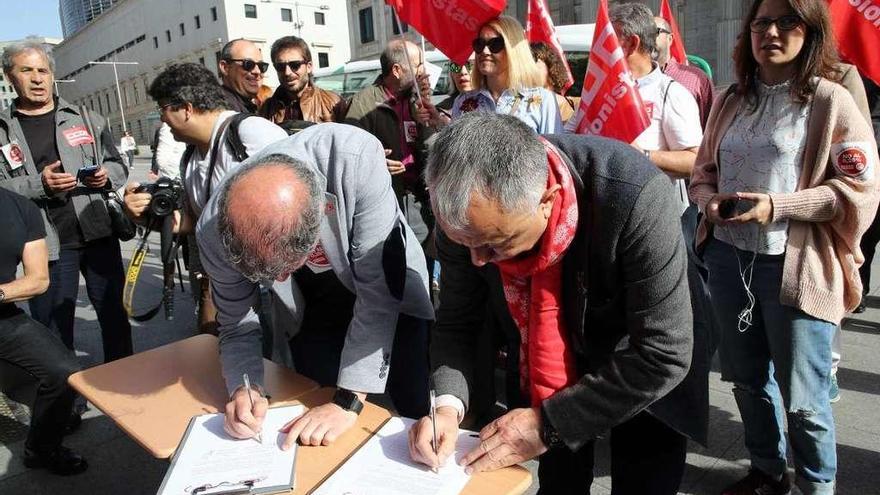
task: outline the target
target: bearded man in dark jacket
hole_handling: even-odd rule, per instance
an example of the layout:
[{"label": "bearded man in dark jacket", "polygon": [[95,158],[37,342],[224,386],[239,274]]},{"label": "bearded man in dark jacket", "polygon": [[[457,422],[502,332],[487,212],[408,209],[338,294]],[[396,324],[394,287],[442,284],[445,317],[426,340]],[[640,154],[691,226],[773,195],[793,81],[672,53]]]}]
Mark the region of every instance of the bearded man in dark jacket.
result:
[{"label": "bearded man in dark jacket", "polygon": [[603,138],[568,135],[538,136],[513,116],[475,112],[459,118],[440,133],[430,155],[425,175],[438,224],[437,249],[442,268],[441,301],[431,345],[432,370],[437,396],[436,427],[439,453],[433,453],[431,418],[421,418],[409,433],[413,459],[433,467],[443,464],[454,450],[460,421],[478,397],[471,397],[477,378],[494,357],[484,344],[493,325],[486,325],[487,315],[501,326],[511,359],[508,399],[510,411],[481,429],[481,445],[461,461],[469,472],[496,469],[540,456],[539,474],[541,494],[587,493],[592,480],[594,439],[610,432],[613,493],[676,494],[682,476],[689,430],[699,431],[702,426],[674,420],[702,401],[699,394],[673,394],[674,407],[658,405],[684,379],[690,367],[694,342],[685,253],[677,205],[668,178],[629,145]]}]

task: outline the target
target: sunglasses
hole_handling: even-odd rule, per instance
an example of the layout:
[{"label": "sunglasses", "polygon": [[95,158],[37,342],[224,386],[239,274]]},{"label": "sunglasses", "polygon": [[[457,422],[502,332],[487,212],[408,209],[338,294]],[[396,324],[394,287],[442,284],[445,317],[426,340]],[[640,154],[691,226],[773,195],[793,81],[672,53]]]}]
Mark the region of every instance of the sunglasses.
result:
[{"label": "sunglasses", "polygon": [[285,72],[285,68],[289,67],[292,72],[296,72],[304,65],[308,63],[307,61],[303,60],[293,60],[295,61],[281,62],[277,62],[273,63],[273,66],[278,73],[280,74]]},{"label": "sunglasses", "polygon": [[463,66],[458,64],[454,62],[448,62],[448,68],[450,73],[461,73],[463,68],[466,68],[471,73],[473,66],[473,61],[468,61]]},{"label": "sunglasses", "polygon": [[247,72],[251,72],[255,67],[259,68],[260,73],[264,73],[268,70],[269,64],[266,62],[257,62],[253,60],[249,59],[233,59],[225,59],[229,62],[233,62],[239,65]]},{"label": "sunglasses", "polygon": [[478,54],[483,52],[485,47],[488,47],[491,54],[497,54],[505,49],[504,39],[500,36],[487,39],[477,38],[473,40],[472,45],[474,52]]},{"label": "sunglasses", "polygon": [[751,32],[756,33],[763,33],[767,31],[771,25],[775,24],[780,31],[789,31],[795,29],[803,23],[802,19],[796,15],[785,15],[776,18],[762,17],[756,18],[749,24]]},{"label": "sunglasses", "polygon": [[671,35],[672,33],[672,32],[663,28],[657,28],[658,34],[666,34]]}]

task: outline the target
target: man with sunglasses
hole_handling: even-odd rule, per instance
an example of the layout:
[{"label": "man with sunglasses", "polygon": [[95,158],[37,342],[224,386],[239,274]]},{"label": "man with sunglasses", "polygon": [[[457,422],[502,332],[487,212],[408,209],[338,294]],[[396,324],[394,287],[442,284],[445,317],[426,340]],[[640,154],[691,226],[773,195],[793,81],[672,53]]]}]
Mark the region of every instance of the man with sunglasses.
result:
[{"label": "man with sunglasses", "polygon": [[714,86],[706,73],[696,67],[682,64],[670,56],[670,50],[673,40],[673,36],[670,26],[666,20],[660,17],[655,17],[654,20],[657,27],[656,48],[657,62],[662,72],[683,86],[689,91],[698,104],[701,125],[704,129],[714,98]]},{"label": "man with sunglasses", "polygon": [[255,99],[262,84],[263,74],[267,71],[269,64],[262,61],[262,55],[260,49],[251,41],[244,39],[237,39],[228,42],[221,50],[218,68],[222,84],[222,89],[228,104],[228,108],[237,112],[256,113],[257,109]]},{"label": "man with sunglasses", "polygon": [[280,84],[273,95],[265,102],[260,110],[260,115],[280,125],[295,129],[303,127],[300,123],[342,122],[346,109],[345,101],[338,95],[330,91],[324,90],[314,85],[311,79],[312,71],[312,57],[307,43],[301,38],[294,36],[286,36],[276,40],[271,49],[272,64],[277,73]]}]

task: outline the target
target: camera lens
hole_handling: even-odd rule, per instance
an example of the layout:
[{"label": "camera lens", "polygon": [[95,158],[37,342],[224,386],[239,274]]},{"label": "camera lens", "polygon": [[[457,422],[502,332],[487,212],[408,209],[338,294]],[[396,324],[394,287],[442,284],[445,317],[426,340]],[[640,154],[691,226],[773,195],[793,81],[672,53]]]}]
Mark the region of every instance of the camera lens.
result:
[{"label": "camera lens", "polygon": [[166,216],[172,213],[175,205],[173,199],[169,197],[169,195],[163,191],[158,193],[154,196],[150,206],[153,215],[160,217]]}]

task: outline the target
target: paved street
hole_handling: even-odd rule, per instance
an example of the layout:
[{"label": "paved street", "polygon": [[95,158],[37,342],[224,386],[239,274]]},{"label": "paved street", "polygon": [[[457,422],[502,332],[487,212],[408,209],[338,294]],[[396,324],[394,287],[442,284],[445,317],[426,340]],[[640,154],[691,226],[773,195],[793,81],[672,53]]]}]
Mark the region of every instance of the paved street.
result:
[{"label": "paved street", "polygon": [[[85,414],[82,428],[67,439],[67,444],[87,456],[91,468],[82,475],[66,478],[58,477],[41,470],[29,470],[22,465],[22,453],[25,428],[13,415],[0,396],[0,494],[19,495],[62,493],[70,495],[139,494],[155,493],[168,466],[166,462],[152,458],[96,409],[92,408]],[[839,464],[838,494],[880,494],[880,387],[880,297],[868,297],[868,311],[845,320],[843,330],[843,360],[839,374],[842,399],[834,407],[837,428]],[[706,448],[693,444],[690,448],[682,494],[718,494],[722,488],[745,474],[748,464],[742,437],[742,427],[729,384],[722,383],[716,366],[710,377],[711,401],[710,447]],[[145,324],[133,323],[135,350],[142,351],[192,335],[194,331],[193,305],[189,293],[181,293],[178,288],[175,299],[176,315],[175,321],[165,321],[161,314]],[[101,362],[100,330],[82,285],[76,325],[76,345],[79,358],[84,367]],[[156,302],[161,294],[161,267],[158,262],[158,235],[155,235],[152,252],[144,265],[135,304],[142,309]],[[607,442],[602,442],[599,447],[593,495],[610,493],[610,485]],[[133,178],[143,180],[150,164],[146,158],[137,158]],[[124,246],[123,255],[127,260],[134,248],[133,240]],[[875,267],[875,292],[880,284],[878,262]],[[536,483],[529,492],[535,493]]]}]

